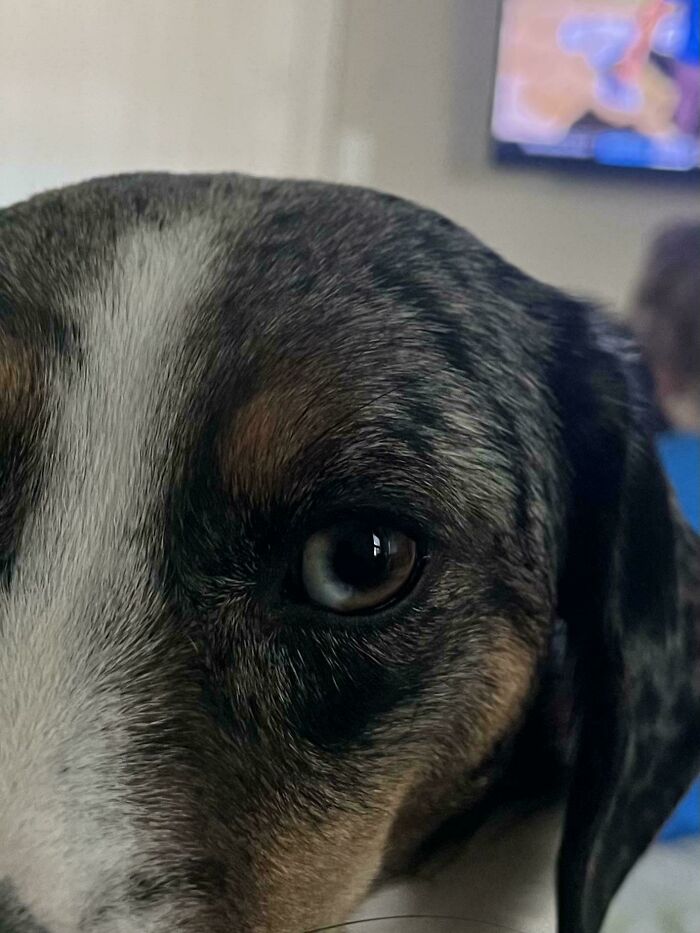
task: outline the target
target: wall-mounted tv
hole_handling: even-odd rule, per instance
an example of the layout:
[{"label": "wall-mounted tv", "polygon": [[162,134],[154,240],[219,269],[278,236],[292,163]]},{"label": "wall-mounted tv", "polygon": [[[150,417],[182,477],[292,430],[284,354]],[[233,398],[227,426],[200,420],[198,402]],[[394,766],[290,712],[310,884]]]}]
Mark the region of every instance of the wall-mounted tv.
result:
[{"label": "wall-mounted tv", "polygon": [[606,165],[686,172],[700,167],[700,0],[503,0],[492,116],[492,133],[498,158],[575,160]]}]

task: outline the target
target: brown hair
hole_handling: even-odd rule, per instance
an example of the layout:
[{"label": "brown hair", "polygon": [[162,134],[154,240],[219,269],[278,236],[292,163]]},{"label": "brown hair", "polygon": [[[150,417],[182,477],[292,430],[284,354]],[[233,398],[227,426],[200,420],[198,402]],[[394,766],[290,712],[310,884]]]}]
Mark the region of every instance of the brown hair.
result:
[{"label": "brown hair", "polygon": [[679,223],[662,231],[653,241],[648,253],[643,273],[633,301],[630,323],[653,371],[658,372],[662,369],[671,376],[678,389],[686,390],[700,384],[700,221]]}]

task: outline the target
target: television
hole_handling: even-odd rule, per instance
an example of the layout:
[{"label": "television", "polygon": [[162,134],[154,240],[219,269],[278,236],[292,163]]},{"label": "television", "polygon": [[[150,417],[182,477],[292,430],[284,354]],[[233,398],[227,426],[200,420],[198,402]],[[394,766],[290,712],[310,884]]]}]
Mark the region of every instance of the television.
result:
[{"label": "television", "polygon": [[594,164],[691,173],[700,168],[700,0],[502,0],[491,130],[498,159],[572,160]]}]

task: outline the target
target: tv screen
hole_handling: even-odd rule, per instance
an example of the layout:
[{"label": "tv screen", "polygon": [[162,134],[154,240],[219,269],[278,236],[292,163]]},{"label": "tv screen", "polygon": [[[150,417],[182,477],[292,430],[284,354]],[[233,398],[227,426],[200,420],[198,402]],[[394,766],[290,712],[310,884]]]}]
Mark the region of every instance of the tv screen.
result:
[{"label": "tv screen", "polygon": [[598,164],[690,172],[700,166],[700,0],[503,0],[491,131],[499,158],[582,160]]}]

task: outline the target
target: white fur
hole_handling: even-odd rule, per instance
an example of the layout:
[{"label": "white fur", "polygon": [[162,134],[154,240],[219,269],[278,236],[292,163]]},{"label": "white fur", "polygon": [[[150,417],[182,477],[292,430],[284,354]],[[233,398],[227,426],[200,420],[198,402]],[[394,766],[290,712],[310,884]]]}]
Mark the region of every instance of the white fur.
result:
[{"label": "white fur", "polygon": [[[83,365],[55,375],[49,394],[53,410],[49,435],[54,441],[44,463],[45,483],[39,508],[29,519],[21,542],[11,589],[0,605],[0,878],[8,878],[18,897],[52,933],[74,933],[92,903],[123,882],[122,872],[134,868],[143,847],[124,792],[129,756],[125,729],[136,705],[142,715],[148,702],[147,666],[140,664],[157,645],[156,596],[150,591],[143,543],[132,534],[144,511],[156,506],[162,494],[162,466],[167,442],[162,405],[177,406],[179,399],[168,384],[191,337],[188,310],[205,295],[204,283],[211,272],[213,249],[202,223],[185,219],[180,226],[160,231],[143,226],[117,244],[116,259],[97,282],[79,283],[61,295],[64,314],[79,323]],[[166,918],[138,919],[138,932],[167,928]],[[132,923],[121,920],[112,930],[137,933]]]}]

